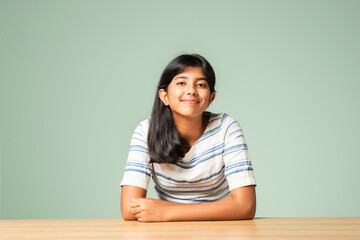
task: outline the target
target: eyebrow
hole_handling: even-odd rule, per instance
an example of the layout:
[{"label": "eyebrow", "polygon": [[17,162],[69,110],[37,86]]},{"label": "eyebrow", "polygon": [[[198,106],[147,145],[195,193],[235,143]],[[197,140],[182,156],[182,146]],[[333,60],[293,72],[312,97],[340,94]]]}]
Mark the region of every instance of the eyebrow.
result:
[{"label": "eyebrow", "polygon": [[[188,79],[188,77],[184,76],[179,76],[175,78],[173,79]],[[196,78],[196,80],[203,80],[207,81],[207,78]]]}]

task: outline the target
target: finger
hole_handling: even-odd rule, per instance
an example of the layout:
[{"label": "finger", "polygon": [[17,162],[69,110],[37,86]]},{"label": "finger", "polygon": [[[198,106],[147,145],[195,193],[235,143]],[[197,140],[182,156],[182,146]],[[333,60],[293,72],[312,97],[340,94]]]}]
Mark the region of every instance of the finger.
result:
[{"label": "finger", "polygon": [[137,200],[133,201],[130,201],[130,207],[134,208],[135,207],[139,207],[140,206],[140,202]]},{"label": "finger", "polygon": [[141,219],[141,212],[134,215],[134,217],[138,220],[140,217]]},{"label": "finger", "polygon": [[130,212],[134,214],[140,213],[141,212],[141,208],[139,207],[133,207],[135,208],[130,208]]}]

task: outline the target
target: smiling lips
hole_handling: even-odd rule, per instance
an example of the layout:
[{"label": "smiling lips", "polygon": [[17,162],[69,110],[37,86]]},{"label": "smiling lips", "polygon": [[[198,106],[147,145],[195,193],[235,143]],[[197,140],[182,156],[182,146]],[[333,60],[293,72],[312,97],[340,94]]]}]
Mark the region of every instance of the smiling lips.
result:
[{"label": "smiling lips", "polygon": [[194,99],[184,99],[182,100],[181,101],[188,104],[197,104],[200,102]]}]

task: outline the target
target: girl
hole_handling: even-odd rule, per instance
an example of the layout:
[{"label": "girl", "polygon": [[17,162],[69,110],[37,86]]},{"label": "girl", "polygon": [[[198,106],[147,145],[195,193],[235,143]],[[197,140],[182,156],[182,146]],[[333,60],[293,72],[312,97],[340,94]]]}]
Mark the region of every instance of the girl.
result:
[{"label": "girl", "polygon": [[[126,220],[136,220],[141,222],[164,221],[252,219],[256,210],[255,181],[252,166],[242,131],[238,123],[225,113],[216,114],[205,111],[215,98],[215,74],[210,64],[201,55],[193,54],[179,56],[170,62],[163,72],[158,85],[151,117],[141,122],[137,127],[132,138],[127,162],[122,182],[121,205],[122,216]],[[159,199],[146,198],[147,188],[151,176],[152,176]]]}]

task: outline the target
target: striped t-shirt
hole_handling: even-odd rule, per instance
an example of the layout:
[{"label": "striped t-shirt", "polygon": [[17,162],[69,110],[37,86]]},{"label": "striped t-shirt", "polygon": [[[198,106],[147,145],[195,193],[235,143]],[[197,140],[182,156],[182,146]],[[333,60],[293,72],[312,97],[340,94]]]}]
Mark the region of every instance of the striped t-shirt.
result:
[{"label": "striped t-shirt", "polygon": [[230,196],[230,191],[243,186],[256,185],[251,162],[248,154],[248,150],[241,127],[235,120],[228,115],[224,113],[217,114],[211,113],[207,127],[203,134],[200,138],[177,164],[171,164],[165,163],[161,164],[153,163],[149,163],[150,160],[148,152],[147,140],[150,118],[143,121],[137,126],[131,140],[131,144],[127,161],[121,185],[130,185],[139,187],[147,190],[151,175],[152,176],[159,199],[179,203],[200,203],[216,201]]}]

